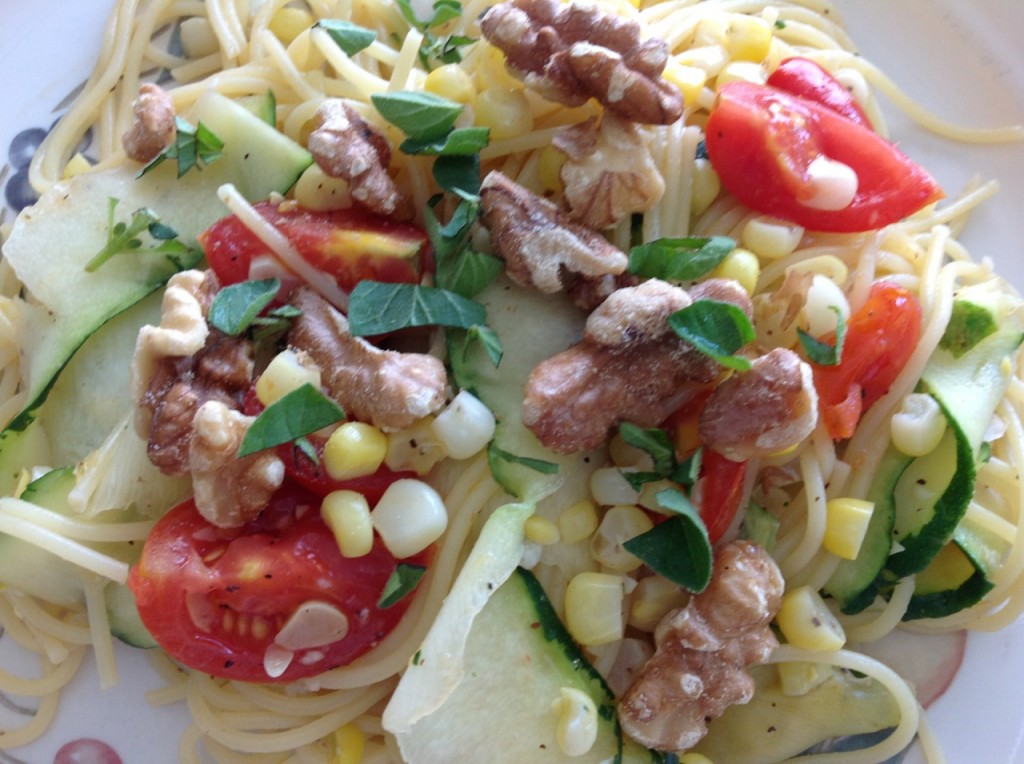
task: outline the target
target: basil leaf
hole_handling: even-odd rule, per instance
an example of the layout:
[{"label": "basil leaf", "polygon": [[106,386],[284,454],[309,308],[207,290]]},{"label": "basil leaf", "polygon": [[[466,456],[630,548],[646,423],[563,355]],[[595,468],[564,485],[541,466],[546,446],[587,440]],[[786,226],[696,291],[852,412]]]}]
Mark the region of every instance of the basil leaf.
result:
[{"label": "basil leaf", "polygon": [[370,46],[376,38],[376,32],[357,25],[349,21],[337,19],[323,19],[316,23],[313,27],[324,29],[339,48],[350,57]]},{"label": "basil leaf", "polygon": [[712,358],[723,366],[739,370],[749,370],[750,360],[733,354],[755,338],[755,332],[749,319],[739,307],[730,303],[713,300],[699,300],[668,317],[669,324],[679,337],[689,342],[700,352]]},{"label": "basil leaf", "polygon": [[426,572],[426,566],[409,563],[399,562],[386,583],[377,604],[379,609],[386,609],[391,607],[413,592]]},{"label": "basil leaf", "polygon": [[496,460],[521,465],[543,474],[557,474],[559,470],[558,464],[544,460],[517,455],[501,449],[493,441],[488,445],[487,454],[489,463],[493,473]]},{"label": "basil leaf", "polygon": [[296,451],[304,456],[315,466],[320,465],[320,458],[315,446],[304,436],[296,439],[293,445]]},{"label": "basil leaf", "polygon": [[708,238],[696,237],[658,239],[632,248],[629,254],[629,272],[635,275],[679,282],[696,280],[713,270],[736,247],[736,241],[723,235]]},{"label": "basil leaf", "polygon": [[411,25],[423,31],[430,27],[442,25],[448,21],[459,17],[463,11],[459,0],[436,0],[432,6],[433,14],[427,20],[420,19],[417,15],[410,0],[398,0],[398,4],[402,14]]},{"label": "basil leaf", "polygon": [[428,140],[408,138],[400,145],[400,150],[407,154],[422,155],[460,155],[464,156],[475,154],[488,145],[490,129],[485,127],[470,127],[455,129],[433,140]]},{"label": "basil leaf", "polygon": [[467,250],[458,256],[438,261],[435,276],[438,286],[470,299],[478,294],[485,288],[503,271],[504,265],[500,259],[486,254]]},{"label": "basil leaf", "polygon": [[339,405],[325,396],[309,382],[269,405],[252,423],[245,435],[238,454],[239,458],[262,450],[293,441],[345,418],[345,413]]},{"label": "basil leaf", "polygon": [[141,169],[137,176],[144,175],[167,159],[175,159],[178,165],[177,175],[179,179],[194,167],[200,169],[222,157],[223,141],[201,122],[194,127],[182,117],[175,117],[175,137],[171,144],[162,151]]},{"label": "basil leaf", "polygon": [[486,310],[482,305],[455,293],[440,288],[401,283],[388,283],[372,281],[362,281],[356,286],[350,297],[348,317],[352,334],[356,336],[374,336],[410,327],[435,325],[468,329],[474,325],[486,323]]},{"label": "basil leaf", "polygon": [[657,492],[656,499],[661,507],[675,513],[672,517],[646,532],[623,543],[625,549],[640,559],[655,572],[693,592],[701,592],[706,588],[711,578],[713,554],[707,531],[696,509],[681,492],[671,489]]},{"label": "basil leaf", "polygon": [[479,156],[474,154],[469,156],[451,155],[439,156],[435,161],[432,168],[433,177],[440,187],[457,195],[465,200],[474,202],[478,200],[481,186]]},{"label": "basil leaf", "polygon": [[655,428],[644,429],[628,422],[622,422],[619,426],[618,432],[622,439],[628,444],[640,449],[652,457],[654,464],[654,471],[662,477],[667,476],[674,468],[676,462],[674,446],[666,430]]},{"label": "basil leaf", "polygon": [[470,328],[467,333],[466,340],[467,345],[474,342],[479,342],[482,346],[495,367],[499,365],[503,355],[503,346],[499,337],[493,329],[484,325],[479,324]]},{"label": "basil leaf", "polygon": [[834,366],[840,363],[846,335],[846,322],[840,310],[836,305],[829,308],[837,315],[837,323],[835,333],[835,345],[830,345],[813,337],[802,329],[798,329],[798,338],[809,360],[819,365],[826,366]]},{"label": "basil leaf", "polygon": [[210,306],[208,320],[211,325],[229,336],[236,336],[248,329],[276,295],[280,287],[280,282],[275,278],[261,280],[245,281],[222,288],[215,296]]},{"label": "basil leaf", "polygon": [[676,466],[669,477],[675,482],[687,487],[692,487],[696,482],[699,477],[702,464],[703,448],[701,447],[696,450],[691,456]]},{"label": "basil leaf", "polygon": [[456,119],[463,110],[463,105],[426,92],[401,91],[392,93],[374,94],[371,99],[380,114],[388,121],[403,131],[407,137],[419,140],[433,140],[444,136],[453,126]]}]

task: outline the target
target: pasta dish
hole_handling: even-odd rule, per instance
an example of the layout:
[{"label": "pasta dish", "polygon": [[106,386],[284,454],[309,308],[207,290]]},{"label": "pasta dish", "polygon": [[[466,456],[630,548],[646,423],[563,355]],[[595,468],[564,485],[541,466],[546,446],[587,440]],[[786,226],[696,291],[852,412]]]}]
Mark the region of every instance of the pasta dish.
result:
[{"label": "pasta dish", "polygon": [[1024,127],[961,128],[931,116],[858,51],[834,7],[822,0],[304,0],[117,0],[91,76],[33,155],[27,176],[39,200],[0,228],[0,627],[35,663],[0,669],[0,693],[25,700],[24,723],[4,729],[0,746],[14,756],[53,726],[63,690],[90,657],[105,688],[118,683],[115,643],[142,651],[163,684],[145,695],[151,707],[184,704],[192,721],[172,756],[183,762],[451,762],[485,751],[496,762],[886,762],[917,741],[931,764],[945,760],[928,721],[923,690],[878,656],[897,634],[1000,630],[1024,609],[1022,299],[986,258],[959,241],[970,214],[999,190],[994,180],[945,189],[888,134],[881,97],[951,145],[1021,141]]}]

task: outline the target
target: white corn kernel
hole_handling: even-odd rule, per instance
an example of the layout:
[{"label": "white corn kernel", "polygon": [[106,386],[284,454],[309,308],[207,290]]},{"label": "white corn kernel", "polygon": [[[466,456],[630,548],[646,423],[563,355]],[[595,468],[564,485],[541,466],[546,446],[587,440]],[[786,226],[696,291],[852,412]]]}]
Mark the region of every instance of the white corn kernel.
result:
[{"label": "white corn kernel", "polygon": [[662,576],[654,575],[641,579],[631,596],[628,622],[630,626],[645,632],[653,632],[664,616],[671,611],[685,605],[688,600],[688,594],[680,587]]},{"label": "white corn kernel", "polygon": [[534,128],[530,105],[523,91],[507,88],[492,88],[482,90],[473,102],[476,125],[489,128],[491,142],[529,133]]},{"label": "white corn kernel", "polygon": [[806,584],[784,594],[776,619],[778,625],[787,642],[801,648],[814,651],[833,652],[842,648],[847,640],[843,628],[817,591]]},{"label": "white corn kernel", "polygon": [[830,552],[843,559],[851,560],[856,559],[864,540],[875,506],[873,502],[849,497],[830,499],[827,504],[826,524],[823,545]]},{"label": "white corn kernel", "polygon": [[837,311],[844,321],[850,317],[850,307],[846,296],[838,285],[826,276],[815,274],[806,293],[806,299],[803,311],[807,321],[807,330],[813,337],[821,337],[836,331],[838,322]]},{"label": "white corn kernel", "polygon": [[328,493],[323,499],[321,505],[321,516],[333,533],[342,555],[347,558],[363,557],[371,551],[374,538],[369,506],[363,494],[349,490],[338,490]]},{"label": "white corn kernel", "polygon": [[212,26],[208,19],[198,16],[194,16],[184,19],[179,26],[180,42],[187,57],[191,59],[197,59],[216,53],[219,49],[219,43]]},{"label": "white corn kernel", "polygon": [[890,428],[893,445],[900,451],[909,456],[922,456],[931,452],[936,448],[944,435],[947,427],[947,421],[937,401],[928,393],[911,393],[904,398],[901,407],[890,419]]},{"label": "white corn kernel", "polygon": [[441,537],[447,526],[447,510],[441,497],[429,484],[413,479],[400,479],[391,484],[371,512],[373,526],[390,552],[399,559],[410,557],[424,550]]},{"label": "white corn kernel", "polygon": [[385,465],[393,471],[412,471],[421,476],[426,474],[442,459],[446,457],[446,452],[433,430],[433,416],[427,416],[404,430],[387,434],[387,452],[385,458]]},{"label": "white corn kernel", "polygon": [[596,507],[591,501],[582,500],[569,506],[560,513],[557,521],[562,543],[569,544],[576,543],[590,537],[597,529],[599,521]]},{"label": "white corn kernel", "polygon": [[559,527],[552,520],[540,515],[531,515],[526,521],[524,527],[525,538],[529,541],[541,546],[547,546],[558,542],[560,538],[560,534]]},{"label": "white corn kernel", "polygon": [[757,281],[760,275],[760,265],[758,257],[752,251],[742,248],[735,248],[727,255],[711,273],[712,277],[736,280],[748,294],[752,294],[757,285]]},{"label": "white corn kernel", "polygon": [[577,688],[569,687],[561,687],[560,698],[553,703],[553,710],[558,716],[556,728],[556,741],[564,754],[570,757],[582,756],[590,751],[597,739],[598,727],[598,714],[596,704],[588,694]]},{"label": "white corn kernel", "polygon": [[277,354],[270,362],[256,382],[255,388],[256,396],[264,406],[268,406],[287,394],[308,383],[319,389],[321,382],[321,373],[319,367],[303,352],[288,348]]},{"label": "white corn kernel", "polygon": [[741,238],[743,245],[762,257],[770,259],[778,259],[787,256],[795,251],[803,236],[804,230],[801,226],[769,216],[757,216],[748,221],[745,225],[741,234]]},{"label": "white corn kernel", "polygon": [[424,82],[424,90],[452,101],[465,104],[473,100],[476,94],[472,76],[459,64],[452,63],[443,65],[432,70],[427,76]]},{"label": "white corn kernel", "polygon": [[639,497],[638,491],[631,486],[618,467],[604,467],[596,470],[591,474],[590,483],[590,489],[595,501],[600,505],[609,506],[620,504],[635,504]]},{"label": "white corn kernel", "polygon": [[566,627],[577,642],[585,646],[595,646],[609,643],[622,638],[625,626],[623,615],[624,585],[622,576],[589,571],[578,574],[571,579],[566,589],[564,602]]},{"label": "white corn kernel", "polygon": [[824,155],[818,155],[809,165],[807,174],[813,194],[808,198],[799,200],[802,205],[815,210],[836,211],[847,208],[855,198],[859,184],[859,179],[855,170],[850,166],[832,159]]},{"label": "white corn kernel", "polygon": [[639,507],[632,505],[616,505],[607,510],[591,540],[590,547],[592,557],[604,567],[617,572],[626,573],[636,570],[644,563],[623,547],[623,543],[652,529],[653,523],[648,515]]},{"label": "white corn kernel", "polygon": [[324,467],[330,477],[336,480],[347,480],[372,474],[378,470],[383,463],[387,452],[388,441],[387,436],[374,426],[364,422],[343,422],[330,436],[324,446]]},{"label": "white corn kernel", "polygon": [[489,408],[467,390],[461,390],[433,422],[432,429],[449,456],[456,459],[465,459],[481,451],[490,441],[494,435],[496,424],[494,416]]},{"label": "white corn kernel", "polygon": [[719,177],[708,159],[699,158],[694,161],[690,206],[692,214],[698,216],[704,213],[716,199],[721,191],[721,185]]}]

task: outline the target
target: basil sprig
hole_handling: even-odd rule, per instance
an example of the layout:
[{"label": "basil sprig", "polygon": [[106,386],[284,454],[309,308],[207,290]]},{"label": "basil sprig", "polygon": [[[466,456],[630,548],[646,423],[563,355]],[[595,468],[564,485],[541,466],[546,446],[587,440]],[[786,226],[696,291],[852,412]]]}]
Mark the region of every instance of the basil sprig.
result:
[{"label": "basil sprig", "polygon": [[751,366],[750,360],[734,354],[756,337],[752,322],[739,307],[731,303],[713,300],[697,300],[687,307],[669,316],[668,322],[677,335],[690,343],[700,352],[710,357],[723,366],[742,371],[749,370]]},{"label": "basil sprig", "polygon": [[400,129],[409,139],[426,142],[441,139],[451,131],[457,118],[463,109],[462,105],[428,92],[416,91],[401,91],[371,95],[371,100],[378,111],[386,120]]},{"label": "basil sprig", "polygon": [[429,71],[436,64],[444,64],[457,63],[462,60],[461,49],[476,42],[475,38],[459,35],[436,35],[433,30],[460,16],[463,9],[459,0],[435,0],[431,8],[432,14],[426,19],[420,19],[412,5],[411,0],[397,0],[399,9],[408,23],[422,33],[423,39],[418,53],[424,68]]},{"label": "basil sprig", "polygon": [[345,418],[345,412],[337,403],[324,395],[310,383],[306,383],[288,393],[264,409],[250,426],[244,437],[238,454],[240,458],[259,451],[294,441]]},{"label": "basil sprig", "polygon": [[623,422],[619,424],[618,432],[623,441],[645,452],[652,458],[653,466],[652,471],[638,472],[623,471],[623,477],[638,491],[646,483],[667,479],[689,488],[695,483],[700,471],[702,450],[698,449],[693,455],[683,461],[679,461],[670,436],[666,431],[658,428],[641,428],[629,422]]},{"label": "basil sprig", "polygon": [[218,136],[201,122],[194,126],[181,117],[175,117],[175,137],[171,144],[162,151],[141,169],[138,175],[142,176],[169,159],[174,159],[177,163],[177,177],[180,178],[193,168],[200,170],[223,156],[224,143]]},{"label": "basil sprig", "polygon": [[840,363],[846,335],[846,322],[838,306],[829,306],[836,315],[837,321],[834,344],[830,345],[815,338],[802,329],[798,329],[798,339],[809,360],[819,365],[826,366],[834,366]]},{"label": "basil sprig", "polygon": [[648,531],[623,543],[623,547],[641,560],[656,573],[693,592],[701,592],[706,588],[711,578],[713,554],[707,530],[696,508],[682,492],[674,489],[666,489],[657,493],[655,497],[661,508],[672,513],[671,517]]},{"label": "basil sprig", "polygon": [[444,289],[403,283],[387,283],[366,280],[359,283],[351,294],[348,315],[351,333],[356,336],[375,336],[402,329],[421,326],[441,326],[467,329],[486,322],[486,310],[481,304]]},{"label": "basil sprig", "polygon": [[733,239],[723,236],[707,237],[663,238],[632,247],[629,254],[629,272],[635,275],[677,282],[693,281],[707,274],[720,264],[737,245]]},{"label": "basil sprig", "polygon": [[313,27],[325,30],[334,43],[347,55],[351,57],[370,46],[376,38],[376,32],[357,25],[347,20],[335,19],[324,19],[317,22]]},{"label": "basil sprig", "polygon": [[413,592],[426,572],[426,566],[409,563],[399,562],[385,584],[377,604],[378,609],[386,609],[395,605]]}]

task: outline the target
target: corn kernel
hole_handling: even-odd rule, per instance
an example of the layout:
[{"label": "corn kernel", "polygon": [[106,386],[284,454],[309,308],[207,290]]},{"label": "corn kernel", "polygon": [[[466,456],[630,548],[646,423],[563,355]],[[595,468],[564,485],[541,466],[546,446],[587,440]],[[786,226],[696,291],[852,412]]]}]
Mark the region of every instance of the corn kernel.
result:
[{"label": "corn kernel", "polygon": [[758,255],[770,259],[777,259],[787,256],[795,251],[803,236],[804,229],[792,223],[767,216],[758,216],[748,221],[744,227],[741,236],[743,244]]},{"label": "corn kernel", "polygon": [[850,307],[845,294],[835,282],[822,274],[815,274],[807,290],[802,314],[806,321],[806,329],[813,337],[821,337],[837,330],[838,316],[842,316],[844,321],[850,317]]},{"label": "corn kernel", "polygon": [[685,605],[688,599],[686,592],[677,585],[665,578],[656,575],[644,578],[639,582],[631,597],[628,621],[629,625],[642,631],[653,632],[662,619],[668,612]]},{"label": "corn kernel", "polygon": [[460,65],[453,63],[438,67],[430,72],[424,80],[424,89],[439,96],[458,103],[469,103],[477,95],[472,76]]},{"label": "corn kernel", "polygon": [[727,53],[721,45],[715,44],[691,47],[683,51],[675,57],[676,62],[682,66],[695,67],[703,70],[708,77],[716,76],[728,61]]},{"label": "corn kernel", "polygon": [[620,504],[635,504],[639,497],[637,490],[628,482],[619,468],[615,467],[603,467],[595,470],[591,475],[590,482],[591,493],[598,505],[609,506]]},{"label": "corn kernel", "polygon": [[558,716],[556,731],[556,741],[565,755],[571,757],[583,756],[590,751],[596,741],[598,732],[598,712],[595,702],[588,694],[577,688],[562,686],[559,698],[553,704],[552,709]]},{"label": "corn kernel", "polygon": [[288,348],[276,355],[256,381],[255,392],[258,399],[264,406],[268,406],[305,384],[310,384],[319,389],[321,382],[320,369],[305,353]]},{"label": "corn kernel", "polygon": [[496,427],[495,416],[487,406],[467,390],[462,390],[434,420],[432,426],[434,433],[449,456],[455,459],[465,459],[478,453],[487,446],[494,435]]},{"label": "corn kernel", "polygon": [[373,528],[368,504],[365,496],[355,491],[347,490],[337,490],[327,494],[321,502],[321,515],[324,521],[332,531],[342,555],[347,558],[363,557],[371,551],[373,544]]},{"label": "corn kernel", "polygon": [[338,728],[334,733],[333,748],[329,764],[359,764],[363,760],[366,743],[365,735],[359,727],[351,723]]},{"label": "corn kernel", "polygon": [[617,467],[624,468],[635,468],[646,471],[653,470],[653,460],[649,453],[627,442],[620,434],[616,434],[608,443],[610,461]]},{"label": "corn kernel", "polygon": [[716,78],[716,88],[720,88],[731,82],[744,82],[756,84],[764,84],[767,79],[767,75],[762,65],[752,61],[732,61],[725,66]]},{"label": "corn kernel", "polygon": [[818,592],[807,584],[785,593],[776,620],[779,627],[787,642],[803,649],[826,652],[833,652],[842,648],[846,640],[845,632]]},{"label": "corn kernel", "polygon": [[314,21],[312,15],[303,9],[291,7],[284,7],[275,12],[268,25],[269,30],[286,46],[293,42],[302,32],[310,28]]},{"label": "corn kernel", "polygon": [[596,572],[582,572],[573,577],[566,588],[564,605],[567,629],[578,643],[585,646],[593,646],[610,643],[622,638],[625,627],[622,610],[624,595],[623,580],[621,576]]},{"label": "corn kernel", "polygon": [[525,538],[529,541],[542,546],[550,545],[558,542],[560,538],[560,532],[558,527],[555,522],[545,517],[538,515],[532,515],[526,520],[524,530]]},{"label": "corn kernel", "polygon": [[550,144],[541,150],[538,165],[538,174],[543,190],[555,194],[561,194],[564,188],[560,173],[562,167],[568,157],[565,153]]},{"label": "corn kernel", "polygon": [[523,91],[506,88],[491,87],[481,91],[474,102],[475,125],[489,128],[491,141],[501,140],[530,132],[534,126],[529,103]]},{"label": "corn kernel", "polygon": [[427,416],[404,430],[394,432],[387,434],[387,451],[384,464],[393,471],[412,471],[419,475],[426,475],[447,454],[433,430],[434,417]]},{"label": "corn kernel", "polygon": [[507,70],[505,55],[500,49],[487,43],[478,53],[479,57],[477,61],[477,89],[482,90],[495,87],[500,88],[521,89],[524,85]]},{"label": "corn kernel", "polygon": [[690,205],[692,214],[696,216],[703,214],[718,196],[721,190],[721,185],[718,175],[707,158],[697,158],[694,163]]},{"label": "corn kernel", "polygon": [[78,152],[71,157],[65,167],[62,176],[63,179],[68,179],[80,175],[89,171],[92,166],[88,159],[82,153]]},{"label": "corn kernel", "polygon": [[890,428],[893,445],[900,451],[909,456],[922,456],[932,452],[942,440],[947,427],[947,420],[936,400],[928,393],[912,393],[904,398],[901,407],[890,419]]},{"label": "corn kernel", "polygon": [[415,479],[400,479],[391,484],[385,491],[371,513],[373,526],[390,552],[397,558],[406,558],[421,552],[440,538],[447,526],[447,510],[441,497],[430,485]]},{"label": "corn kernel", "polygon": [[731,17],[727,32],[727,41],[726,46],[731,58],[735,60],[758,62],[763,61],[768,54],[773,36],[772,29],[764,19],[754,16],[735,14]]},{"label": "corn kernel", "polygon": [[643,510],[633,505],[617,505],[607,510],[590,542],[591,556],[604,567],[617,572],[626,573],[636,570],[643,564],[641,560],[624,548],[623,543],[653,529],[653,522]]},{"label": "corn kernel", "polygon": [[380,430],[370,424],[359,422],[345,422],[331,434],[324,446],[324,466],[329,476],[336,480],[346,480],[369,475],[377,471],[384,461],[387,451],[388,439]]},{"label": "corn kernel", "polygon": [[845,497],[833,499],[827,502],[826,524],[823,544],[826,549],[840,558],[850,560],[856,559],[866,534],[874,509],[874,502]]},{"label": "corn kernel", "polygon": [[833,667],[824,663],[797,661],[778,662],[777,669],[782,693],[787,696],[794,697],[806,694],[825,681],[832,677],[834,672]]},{"label": "corn kernel", "polygon": [[760,265],[759,260],[755,254],[749,250],[742,248],[735,248],[722,260],[712,273],[712,277],[732,279],[738,282],[748,294],[752,294],[757,285],[757,281],[760,275]]},{"label": "corn kernel", "polygon": [[663,77],[679,89],[687,105],[692,105],[696,102],[707,82],[707,72],[701,67],[683,64],[678,62],[674,58],[670,58],[663,72]]},{"label": "corn kernel", "polygon": [[568,544],[576,543],[590,537],[596,530],[598,526],[598,518],[596,506],[588,500],[581,500],[571,505],[560,513],[557,522],[562,542]]}]

